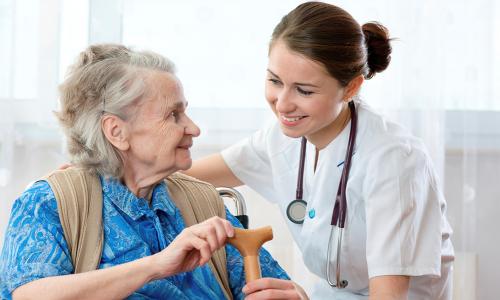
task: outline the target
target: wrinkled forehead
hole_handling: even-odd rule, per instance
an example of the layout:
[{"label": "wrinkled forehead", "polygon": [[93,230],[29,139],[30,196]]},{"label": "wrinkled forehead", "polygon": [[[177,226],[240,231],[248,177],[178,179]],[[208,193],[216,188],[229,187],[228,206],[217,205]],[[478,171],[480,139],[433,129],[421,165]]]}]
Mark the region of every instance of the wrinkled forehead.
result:
[{"label": "wrinkled forehead", "polygon": [[146,85],[147,92],[145,94],[146,101],[158,109],[162,109],[163,111],[176,108],[180,106],[184,106],[186,101],[183,94],[183,88],[179,79],[173,74],[165,72],[159,72],[155,71],[147,76]]},{"label": "wrinkled forehead", "polygon": [[174,94],[182,92],[182,85],[180,81],[174,74],[166,72],[154,71],[150,71],[146,77],[146,81],[149,90],[158,94]]}]

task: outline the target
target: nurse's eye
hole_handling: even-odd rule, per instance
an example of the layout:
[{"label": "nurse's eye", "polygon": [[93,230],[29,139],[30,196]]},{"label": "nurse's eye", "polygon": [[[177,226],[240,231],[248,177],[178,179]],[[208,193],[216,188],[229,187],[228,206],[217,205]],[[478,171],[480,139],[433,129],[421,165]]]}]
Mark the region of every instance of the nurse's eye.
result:
[{"label": "nurse's eye", "polygon": [[270,78],[267,80],[269,81],[274,85],[280,85],[281,83],[278,79]]},{"label": "nurse's eye", "polygon": [[297,91],[301,94],[305,96],[308,96],[314,93],[315,92],[305,90],[300,87],[297,87]]}]

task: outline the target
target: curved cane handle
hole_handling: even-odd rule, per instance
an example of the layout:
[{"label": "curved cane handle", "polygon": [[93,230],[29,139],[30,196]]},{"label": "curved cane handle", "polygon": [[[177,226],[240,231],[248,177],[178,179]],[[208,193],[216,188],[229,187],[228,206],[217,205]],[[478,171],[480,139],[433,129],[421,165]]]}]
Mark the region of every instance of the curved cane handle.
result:
[{"label": "curved cane handle", "polygon": [[256,279],[261,278],[261,273],[259,261],[259,250],[263,243],[273,239],[273,234],[271,226],[267,226],[257,229],[246,230],[238,228],[235,228],[235,232],[234,237],[228,239],[228,243],[236,247],[242,256],[244,261],[245,277],[247,283]]}]

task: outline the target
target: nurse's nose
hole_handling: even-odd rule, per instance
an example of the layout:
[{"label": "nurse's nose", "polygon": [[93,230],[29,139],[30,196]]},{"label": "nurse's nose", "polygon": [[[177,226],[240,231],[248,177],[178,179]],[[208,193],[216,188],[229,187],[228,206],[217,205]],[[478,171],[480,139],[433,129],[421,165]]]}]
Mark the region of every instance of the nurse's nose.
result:
[{"label": "nurse's nose", "polygon": [[276,110],[281,113],[287,113],[292,112],[295,110],[296,106],[288,90],[283,89],[278,95],[277,97],[276,104]]}]

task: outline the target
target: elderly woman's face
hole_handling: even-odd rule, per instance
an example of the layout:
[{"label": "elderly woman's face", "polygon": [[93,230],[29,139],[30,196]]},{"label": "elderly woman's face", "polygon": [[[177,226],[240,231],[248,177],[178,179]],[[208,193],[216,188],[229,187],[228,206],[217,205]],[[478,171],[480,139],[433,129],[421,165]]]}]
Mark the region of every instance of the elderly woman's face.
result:
[{"label": "elderly woman's face", "polygon": [[174,75],[164,72],[153,72],[147,81],[149,90],[140,103],[135,115],[128,121],[129,141],[130,146],[125,157],[125,163],[131,163],[142,166],[155,173],[167,175],[176,171],[188,169],[192,162],[189,149],[193,144],[192,138],[200,135],[200,130],[186,114],[185,110],[187,105],[180,82]]}]

